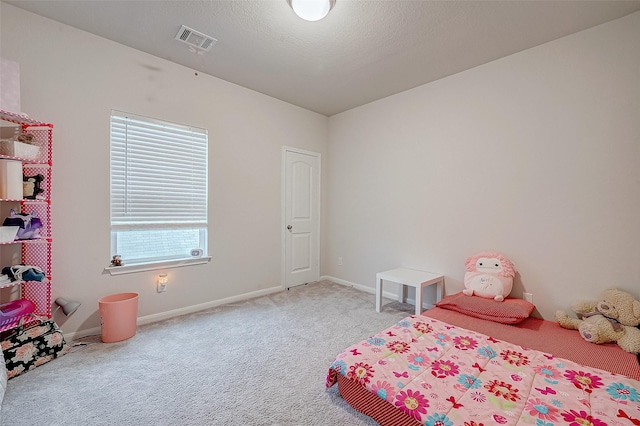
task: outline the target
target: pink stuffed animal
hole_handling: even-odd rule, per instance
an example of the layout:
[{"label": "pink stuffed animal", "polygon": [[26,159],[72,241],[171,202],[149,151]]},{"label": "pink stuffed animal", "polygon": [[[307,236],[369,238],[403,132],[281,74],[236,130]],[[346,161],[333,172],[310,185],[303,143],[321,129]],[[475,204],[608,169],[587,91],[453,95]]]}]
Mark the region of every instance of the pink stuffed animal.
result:
[{"label": "pink stuffed animal", "polygon": [[512,262],[502,254],[493,252],[482,252],[467,258],[465,265],[466,271],[464,278],[464,287],[463,294],[470,296],[474,295],[485,298],[490,298],[496,301],[503,301],[506,296],[511,292],[516,271]]}]

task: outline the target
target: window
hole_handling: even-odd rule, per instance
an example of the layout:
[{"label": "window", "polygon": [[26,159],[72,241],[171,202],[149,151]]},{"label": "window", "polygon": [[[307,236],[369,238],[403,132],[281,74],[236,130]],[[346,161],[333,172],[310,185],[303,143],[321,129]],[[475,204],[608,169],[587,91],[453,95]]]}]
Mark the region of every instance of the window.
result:
[{"label": "window", "polygon": [[138,265],[138,270],[208,261],[207,250],[207,163],[208,135],[206,130],[162,121],[112,110],[110,131],[111,205],[111,255],[119,254],[124,265],[114,270]]}]

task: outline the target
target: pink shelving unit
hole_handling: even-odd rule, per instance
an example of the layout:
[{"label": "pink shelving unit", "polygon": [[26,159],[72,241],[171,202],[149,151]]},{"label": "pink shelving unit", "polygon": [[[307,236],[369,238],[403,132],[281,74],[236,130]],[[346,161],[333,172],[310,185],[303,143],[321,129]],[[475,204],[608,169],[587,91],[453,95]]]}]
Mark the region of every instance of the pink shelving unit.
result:
[{"label": "pink shelving unit", "polygon": [[[19,290],[20,297],[32,301],[35,305],[34,313],[39,316],[51,318],[51,303],[52,267],[51,208],[52,168],[52,147],[53,125],[35,120],[22,115],[0,110],[0,118],[1,124],[12,123],[21,127],[23,132],[34,136],[32,144],[39,147],[38,155],[28,158],[16,157],[0,153],[0,159],[18,160],[22,163],[23,176],[43,175],[44,179],[39,186],[44,192],[37,195],[35,199],[0,199],[3,211],[13,209],[20,212],[33,214],[41,219],[43,227],[39,229],[41,238],[29,240],[18,240],[6,243],[0,243],[0,267],[10,266],[15,263],[15,252],[19,253],[21,264],[36,266],[44,271],[46,278],[42,281],[16,281],[0,286],[4,290],[15,288]],[[18,324],[19,318],[13,323],[0,326],[0,331],[11,329]],[[0,220],[4,220],[5,215]]]}]

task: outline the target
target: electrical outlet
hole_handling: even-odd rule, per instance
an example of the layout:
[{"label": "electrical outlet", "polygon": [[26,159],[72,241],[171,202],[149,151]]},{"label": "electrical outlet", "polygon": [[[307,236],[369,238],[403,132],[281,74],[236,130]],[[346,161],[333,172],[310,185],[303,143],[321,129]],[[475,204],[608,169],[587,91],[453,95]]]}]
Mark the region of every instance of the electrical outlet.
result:
[{"label": "electrical outlet", "polygon": [[533,303],[532,298],[532,293],[523,293],[523,299],[528,302]]},{"label": "electrical outlet", "polygon": [[343,259],[342,257],[338,257],[337,259],[337,263],[339,266],[343,265]]},{"label": "electrical outlet", "polygon": [[158,282],[157,285],[157,291],[158,293],[165,292],[167,289],[167,283],[162,283]]}]

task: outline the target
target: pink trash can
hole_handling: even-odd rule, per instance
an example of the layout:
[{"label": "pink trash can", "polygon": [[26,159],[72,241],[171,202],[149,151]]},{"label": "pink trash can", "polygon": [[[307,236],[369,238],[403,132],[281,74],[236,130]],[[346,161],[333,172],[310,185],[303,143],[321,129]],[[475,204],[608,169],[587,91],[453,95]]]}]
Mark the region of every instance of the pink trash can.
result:
[{"label": "pink trash can", "polygon": [[136,333],[138,305],[138,293],[121,293],[103,297],[99,301],[99,311],[101,322],[101,340],[106,343],[118,342],[133,337]]}]

